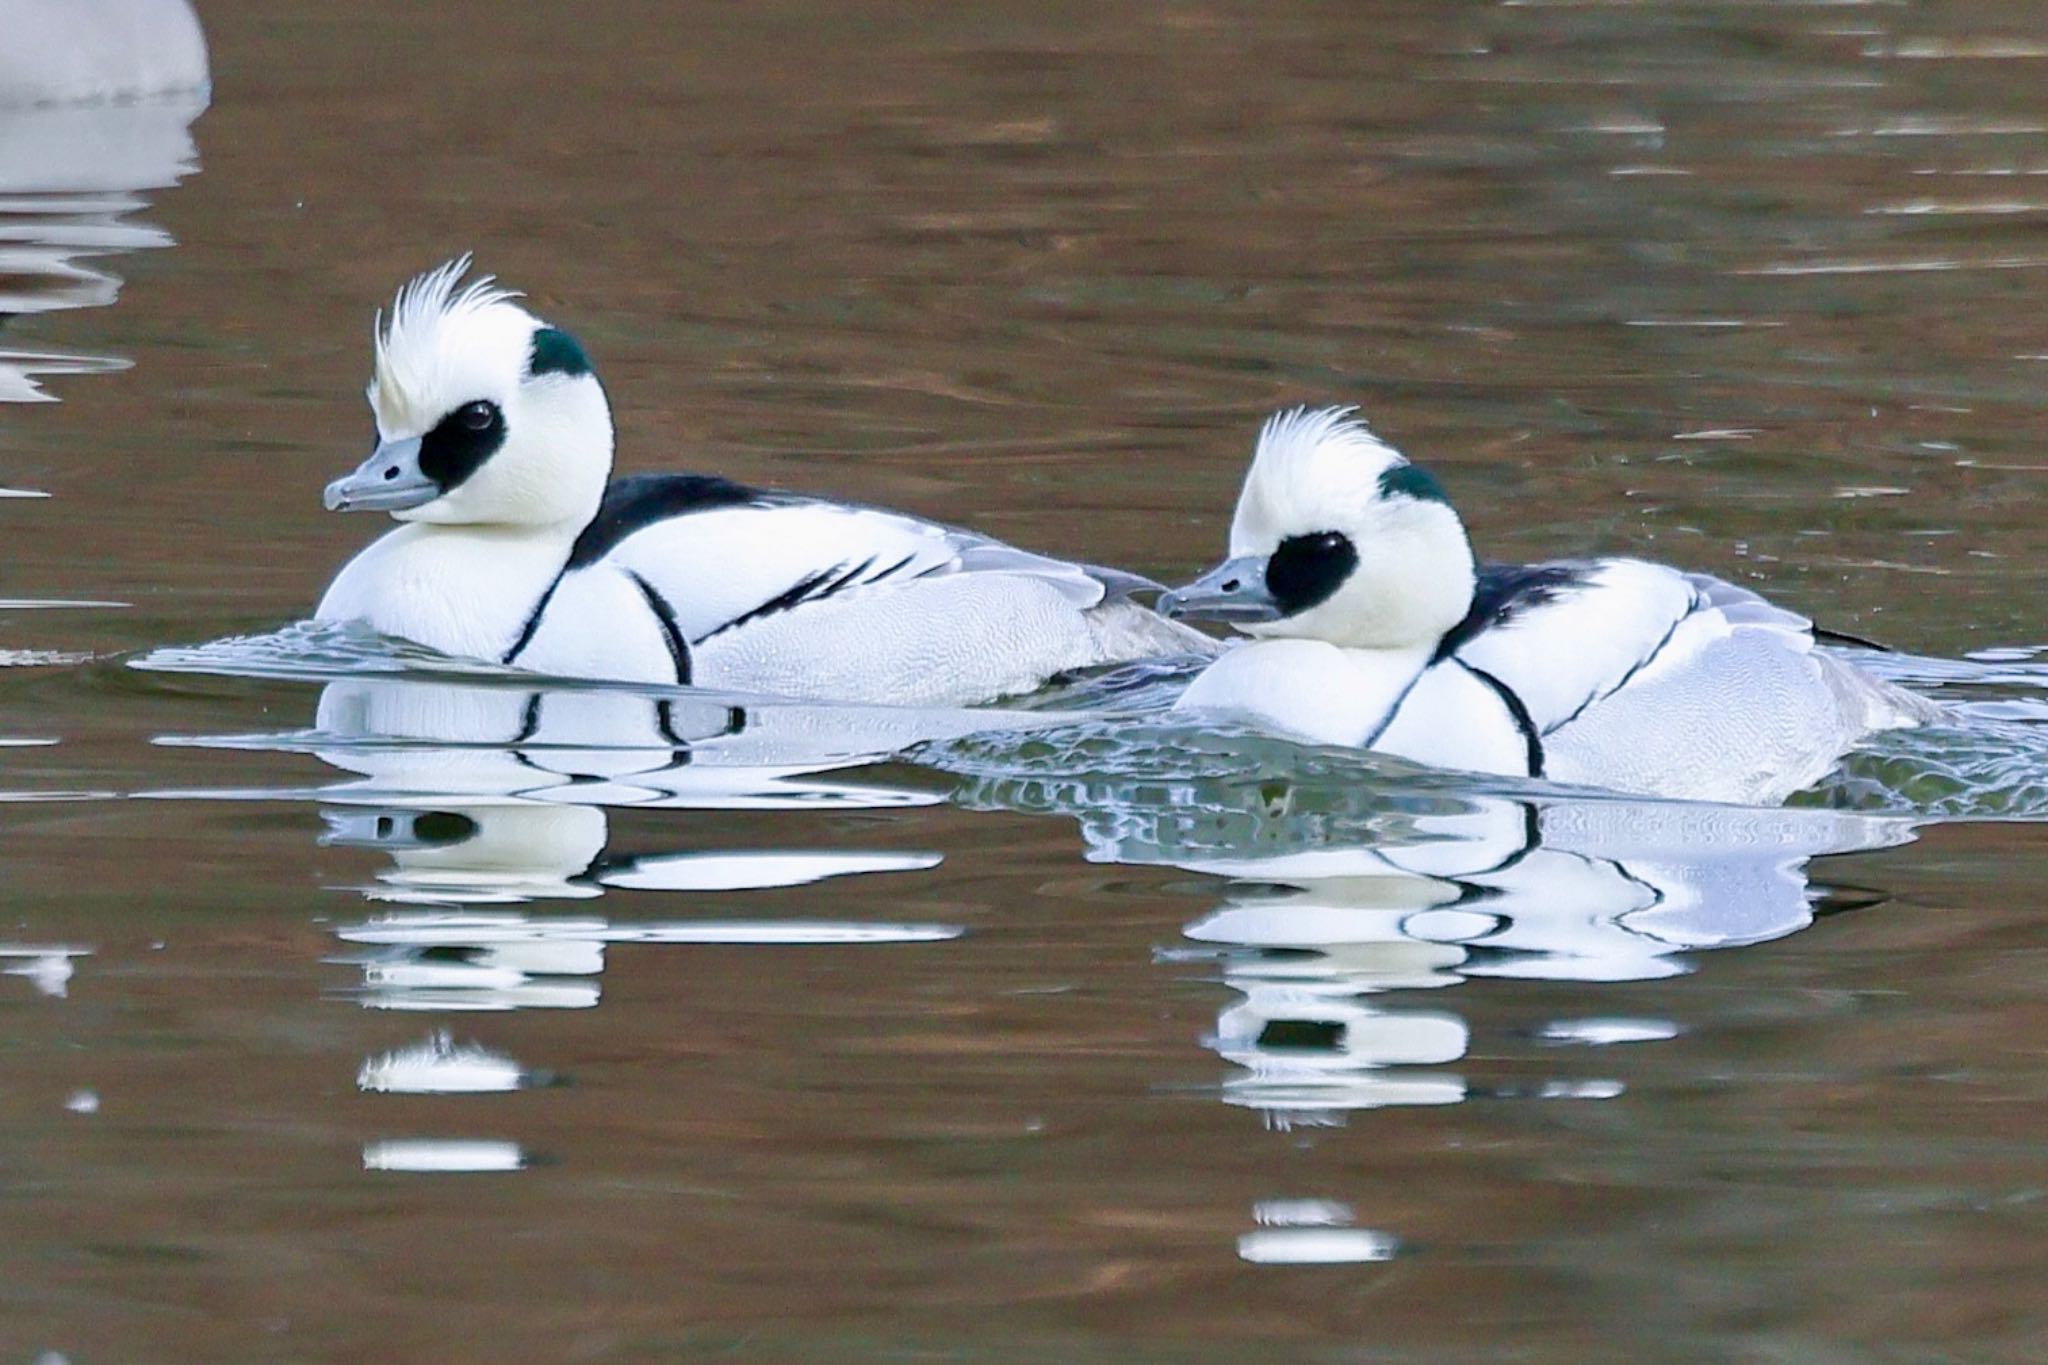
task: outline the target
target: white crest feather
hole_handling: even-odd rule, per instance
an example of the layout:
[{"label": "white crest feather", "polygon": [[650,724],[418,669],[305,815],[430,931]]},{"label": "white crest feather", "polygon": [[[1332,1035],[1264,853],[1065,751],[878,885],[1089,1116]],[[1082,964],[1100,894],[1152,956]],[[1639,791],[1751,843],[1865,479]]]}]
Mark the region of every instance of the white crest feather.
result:
[{"label": "white crest feather", "polygon": [[483,275],[464,283],[462,277],[471,269],[472,254],[465,253],[413,278],[397,291],[388,315],[380,308],[373,323],[374,373],[368,396],[380,415],[401,423],[431,406],[442,385],[447,362],[456,348],[448,344],[447,333],[483,313],[523,296],[517,291],[500,286],[493,275]]},{"label": "white crest feather", "polygon": [[1352,406],[1302,407],[1280,410],[1263,424],[1239,501],[1231,538],[1233,554],[1270,551],[1280,539],[1364,516],[1366,507],[1379,497],[1378,475],[1407,460],[1373,433]]},{"label": "white crest feather", "polygon": [[1256,446],[1255,463],[1287,464],[1305,459],[1323,449],[1369,457],[1375,470],[1403,460],[1401,456],[1373,433],[1354,405],[1313,408],[1299,406],[1274,413],[1262,426]]}]

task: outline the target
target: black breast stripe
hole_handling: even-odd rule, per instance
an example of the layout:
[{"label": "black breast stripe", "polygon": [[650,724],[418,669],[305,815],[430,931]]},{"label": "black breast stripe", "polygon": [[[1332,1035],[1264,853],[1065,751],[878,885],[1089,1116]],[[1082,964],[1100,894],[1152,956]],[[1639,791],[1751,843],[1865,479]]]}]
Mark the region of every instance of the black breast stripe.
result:
[{"label": "black breast stripe", "polygon": [[[614,480],[606,487],[598,512],[578,535],[563,567],[535,603],[513,644],[500,659],[510,666],[529,645],[562,578],[571,570],[593,565],[634,533],[667,519],[728,507],[770,505],[775,496],[716,477],[693,475],[637,475]],[[667,625],[673,625],[673,614],[664,600],[657,611]],[[658,596],[635,574],[643,594],[650,594],[650,606]],[[687,665],[679,673],[679,681],[687,682]]]},{"label": "black breast stripe", "polygon": [[567,569],[566,563],[535,602],[515,641],[502,657],[500,663],[511,665],[531,642],[546,609]]},{"label": "black breast stripe", "polygon": [[1376,744],[1395,720],[1408,697],[1433,665],[1429,665],[1418,671],[1396,697],[1374,729],[1360,743],[1359,747],[1369,749]]},{"label": "black breast stripe", "polygon": [[1491,689],[1499,699],[1523,737],[1526,747],[1527,775],[1533,777],[1544,775],[1544,752],[1540,737],[1526,706],[1518,695],[1495,676],[1458,658],[1456,662],[1470,674]]},{"label": "black breast stripe", "polygon": [[628,570],[627,574],[639,590],[660,625],[674,668],[676,683],[686,685],[690,683],[692,671],[689,647],[681,631],[672,607],[646,579],[636,572]]},{"label": "black breast stripe", "polygon": [[[738,506],[767,506],[775,496],[710,475],[634,475],[615,480],[606,486],[598,512],[579,534],[561,570],[536,601],[516,639],[500,660],[510,666],[530,643],[557,588],[568,571],[593,565],[633,534],[659,522],[688,514]],[[643,595],[651,590],[641,581]]]}]

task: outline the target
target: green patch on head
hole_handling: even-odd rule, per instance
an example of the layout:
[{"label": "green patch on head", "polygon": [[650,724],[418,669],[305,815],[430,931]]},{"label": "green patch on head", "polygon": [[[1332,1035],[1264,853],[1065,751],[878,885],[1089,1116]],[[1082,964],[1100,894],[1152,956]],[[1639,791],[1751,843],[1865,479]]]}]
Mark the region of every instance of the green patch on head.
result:
[{"label": "green patch on head", "polygon": [[551,327],[537,329],[532,337],[528,366],[528,375],[536,377],[546,374],[561,374],[573,377],[591,373],[591,366],[579,343],[568,333]]},{"label": "green patch on head", "polygon": [[1449,499],[1440,484],[1427,471],[1403,461],[1386,469],[1379,478],[1379,489],[1383,497],[1402,495],[1416,500],[1449,504]]}]

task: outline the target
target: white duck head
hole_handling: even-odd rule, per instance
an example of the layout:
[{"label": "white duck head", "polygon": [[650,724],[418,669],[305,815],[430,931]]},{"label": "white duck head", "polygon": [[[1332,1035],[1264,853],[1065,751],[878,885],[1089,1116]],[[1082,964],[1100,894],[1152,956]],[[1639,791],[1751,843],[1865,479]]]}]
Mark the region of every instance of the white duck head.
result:
[{"label": "white duck head", "polygon": [[384,510],[400,520],[448,525],[578,529],[594,516],[612,467],[614,432],[605,394],[575,338],[533,316],[489,276],[462,283],[471,261],[466,254],[418,277],[399,289],[387,320],[380,311],[374,333],[374,374],[366,393],[376,421],[378,444],[355,472],[328,485],[323,499],[329,511]]},{"label": "white duck head", "polygon": [[1264,423],[1233,520],[1227,562],[1160,599],[1160,611],[1169,616],[1226,621],[1253,636],[1307,638],[1360,649],[1409,649],[1435,644],[1469,610],[1475,585],[1473,556],[1463,526],[1436,481],[1372,433],[1351,407],[1281,410]]}]

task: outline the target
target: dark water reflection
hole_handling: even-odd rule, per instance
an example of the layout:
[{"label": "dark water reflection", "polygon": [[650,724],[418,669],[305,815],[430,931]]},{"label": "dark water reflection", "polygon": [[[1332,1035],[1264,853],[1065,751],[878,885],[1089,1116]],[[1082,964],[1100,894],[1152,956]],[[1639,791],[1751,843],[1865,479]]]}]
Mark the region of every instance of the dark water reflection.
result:
[{"label": "dark water reflection", "polygon": [[[2036,13],[2014,4],[994,7],[512,7],[205,8],[216,85],[204,120],[174,111],[127,161],[0,116],[0,169],[52,159],[73,181],[7,182],[5,296],[111,306],[12,309],[7,351],[132,360],[120,375],[16,374],[62,402],[0,408],[0,486],[51,496],[0,501],[0,940],[0,1350],[73,1359],[1358,1359],[2034,1360],[2039,1354],[2042,877],[2039,485],[2048,110]],[[404,275],[465,246],[581,334],[605,372],[629,469],[683,464],[943,515],[1031,546],[1175,576],[1212,556],[1258,414],[1283,400],[1351,400],[1440,470],[1490,556],[1633,550],[1747,581],[1833,624],[1914,650],[1885,666],[1959,705],[1955,728],[1873,751],[1795,809],[1748,813],[1500,787],[1132,719],[1090,729],[1057,714],[1083,702],[1156,710],[1172,669],[1084,686],[1005,719],[763,707],[741,699],[551,688],[290,634],[285,648],[131,658],[297,620],[365,530],[319,513],[319,484],[360,447],[367,313]]]}]

